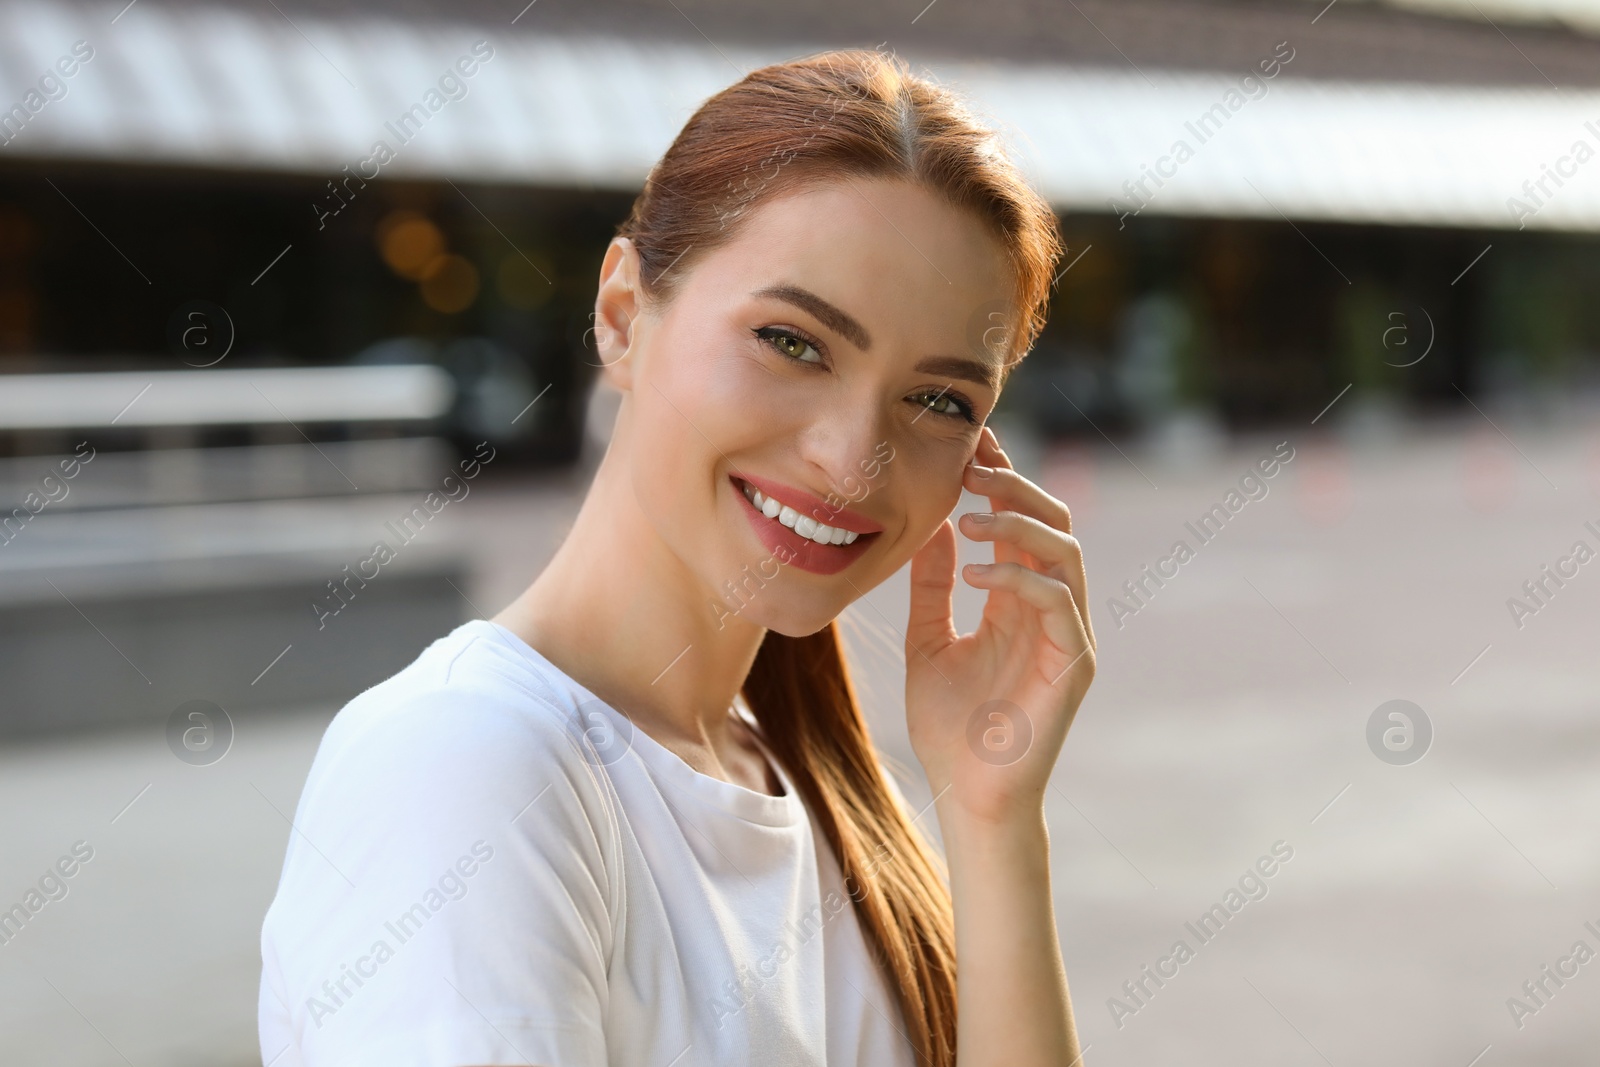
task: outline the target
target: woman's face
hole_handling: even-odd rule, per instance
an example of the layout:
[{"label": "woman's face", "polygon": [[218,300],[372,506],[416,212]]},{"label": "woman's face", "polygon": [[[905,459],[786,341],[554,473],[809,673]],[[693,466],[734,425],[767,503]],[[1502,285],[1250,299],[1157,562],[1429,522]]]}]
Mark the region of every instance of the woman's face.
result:
[{"label": "woman's face", "polygon": [[608,377],[625,390],[626,460],[637,502],[662,542],[704,586],[705,612],[721,626],[736,617],[794,637],[814,632],[906,563],[958,504],[963,471],[997,397],[1012,284],[1003,248],[976,217],[909,183],[858,179],[812,188],[766,202],[743,216],[734,237],[692,263],[665,304],[639,307],[635,253],[619,241],[608,258],[597,305]]}]

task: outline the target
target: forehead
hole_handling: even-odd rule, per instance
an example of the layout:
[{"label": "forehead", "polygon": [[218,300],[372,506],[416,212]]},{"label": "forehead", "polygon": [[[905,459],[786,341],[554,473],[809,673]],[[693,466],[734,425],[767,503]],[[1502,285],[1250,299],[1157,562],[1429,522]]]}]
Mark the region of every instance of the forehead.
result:
[{"label": "forehead", "polygon": [[1003,246],[974,213],[954,206],[921,187],[895,180],[851,178],[805,188],[764,202],[744,215],[736,236],[710,254],[693,270],[701,286],[735,299],[774,285],[795,285],[815,293],[859,320],[872,338],[874,353],[881,348],[910,356],[934,354],[980,355],[973,344],[992,323],[996,308],[1011,309],[1012,281]]}]

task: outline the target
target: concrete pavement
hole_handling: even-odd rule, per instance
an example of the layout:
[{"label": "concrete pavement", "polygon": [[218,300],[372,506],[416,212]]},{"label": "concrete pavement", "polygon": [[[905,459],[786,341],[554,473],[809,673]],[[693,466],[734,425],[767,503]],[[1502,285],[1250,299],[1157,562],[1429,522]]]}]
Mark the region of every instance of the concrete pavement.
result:
[{"label": "concrete pavement", "polygon": [[[1055,893],[1075,1007],[1090,1064],[1582,1065],[1600,1056],[1600,962],[1571,963],[1575,941],[1600,952],[1600,896],[1600,562],[1583,564],[1517,624],[1506,603],[1585,541],[1599,550],[1600,421],[1489,424],[1476,418],[1350,440],[1315,428],[1234,441],[1218,454],[1172,458],[1103,444],[1044,450],[1015,442],[1047,488],[1070,503],[1087,559],[1100,666],[1049,793]],[[167,749],[160,724],[0,748],[0,902],[8,906],[80,839],[95,848],[68,888],[0,951],[0,1024],[8,1063],[190,1065],[255,1063],[256,938],[290,831],[287,822],[330,707],[241,714],[231,752],[213,766],[186,766]],[[477,546],[479,564],[462,615],[497,612],[542,566],[570,520],[582,478],[485,484],[436,532]],[[910,768],[901,695],[904,572],[846,612],[862,690],[879,743]],[[1383,761],[1367,743],[1367,723],[1381,703],[1399,698],[1420,706],[1434,730],[1426,756],[1405,766]],[[1283,440],[1295,454],[1205,542],[1188,529]],[[1183,540],[1193,554],[1134,604],[1121,590]],[[971,590],[957,598],[963,630],[975,624],[982,602]],[[1199,932],[1190,928],[1217,903],[1228,917]],[[913,775],[904,788],[919,806],[928,792]],[[1540,969],[1578,968],[1557,987]],[[1114,621],[1113,595],[1139,610]],[[1538,1004],[1522,987],[1545,978]],[[1531,1009],[1513,1018],[1508,997]]]}]

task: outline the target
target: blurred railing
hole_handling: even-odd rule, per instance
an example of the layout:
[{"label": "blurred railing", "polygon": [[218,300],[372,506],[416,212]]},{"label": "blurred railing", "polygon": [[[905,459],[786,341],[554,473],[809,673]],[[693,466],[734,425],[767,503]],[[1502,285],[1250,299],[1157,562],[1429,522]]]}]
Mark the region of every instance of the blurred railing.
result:
[{"label": "blurred railing", "polygon": [[[0,376],[0,430],[70,441],[71,454],[20,456],[0,462],[0,677],[0,735],[158,718],[188,699],[207,699],[227,708],[341,701],[396,670],[464,614],[465,557],[430,519],[471,490],[448,441],[435,435],[456,397],[449,373],[428,365],[93,373]],[[217,426],[300,436],[304,442],[112,451],[104,445],[110,436],[125,444],[130,430],[155,446],[190,439]],[[388,545],[388,558],[365,567],[379,541]],[[330,432],[401,435],[329,440]]]}]

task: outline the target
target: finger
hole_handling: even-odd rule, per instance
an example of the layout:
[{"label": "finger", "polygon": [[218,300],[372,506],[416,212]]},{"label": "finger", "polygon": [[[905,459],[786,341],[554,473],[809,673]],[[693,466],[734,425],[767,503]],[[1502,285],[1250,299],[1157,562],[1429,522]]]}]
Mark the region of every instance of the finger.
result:
[{"label": "finger", "polygon": [[994,510],[1013,510],[1030,516],[1048,525],[1067,533],[1071,532],[1071,512],[1065,503],[1047,493],[1035,483],[1008,467],[990,466],[974,462],[965,468],[963,474],[963,487],[976,494],[988,497]]},{"label": "finger", "polygon": [[1012,511],[1000,511],[987,520],[980,520],[977,513],[967,513],[960,517],[961,531],[971,539],[981,541],[1007,541],[1040,562],[1048,576],[1065,582],[1079,605],[1086,605],[1086,579],[1081,545],[1076,538],[1027,515]]},{"label": "finger", "polygon": [[1063,657],[1059,664],[1044,666],[1052,677],[1067,664],[1074,662],[1086,663],[1092,672],[1094,656],[1087,633],[1071,591],[1065,583],[1018,564],[1000,563],[991,565],[968,564],[963,575],[968,583],[978,588],[1005,591],[1038,610],[1041,625],[1049,641]]},{"label": "finger", "polygon": [[[971,485],[974,479],[967,474],[975,466],[982,472],[996,469],[1013,470],[1015,466],[999,444],[998,439],[992,427],[985,425],[981,429],[974,455],[963,475],[963,485],[974,492],[983,493],[985,487]],[[995,544],[994,556],[995,562],[1030,562],[1011,543],[1002,540]],[[1000,510],[1007,505],[990,497],[989,504],[991,512]]]},{"label": "finger", "polygon": [[913,650],[928,655],[941,649],[959,637],[953,622],[952,597],[955,584],[956,542],[953,525],[947,518],[912,558],[910,572],[910,604],[906,634],[908,659]]},{"label": "finger", "polygon": [[992,427],[986,424],[980,433],[977,461],[990,466],[1000,466],[1010,469],[1014,469],[1014,465],[1000,444],[997,436]]}]

